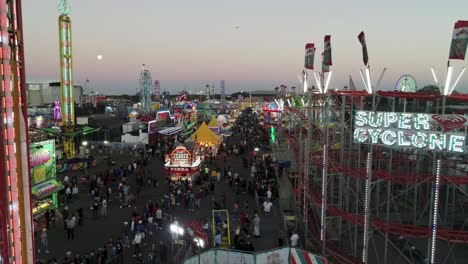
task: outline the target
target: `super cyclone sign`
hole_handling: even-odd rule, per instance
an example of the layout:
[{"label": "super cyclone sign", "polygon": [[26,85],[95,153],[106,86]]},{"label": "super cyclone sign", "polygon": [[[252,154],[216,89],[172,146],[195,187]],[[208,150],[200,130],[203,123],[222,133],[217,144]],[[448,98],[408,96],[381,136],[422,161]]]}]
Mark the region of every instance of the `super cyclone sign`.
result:
[{"label": "super cyclone sign", "polygon": [[[441,151],[461,153],[465,153],[466,139],[467,137],[464,129],[468,120],[462,115],[445,115],[413,113],[376,112],[364,111],[358,111],[355,116],[354,139],[355,143],[361,143],[376,144],[388,146],[407,147],[420,149]],[[458,129],[462,132],[449,132]]]}]

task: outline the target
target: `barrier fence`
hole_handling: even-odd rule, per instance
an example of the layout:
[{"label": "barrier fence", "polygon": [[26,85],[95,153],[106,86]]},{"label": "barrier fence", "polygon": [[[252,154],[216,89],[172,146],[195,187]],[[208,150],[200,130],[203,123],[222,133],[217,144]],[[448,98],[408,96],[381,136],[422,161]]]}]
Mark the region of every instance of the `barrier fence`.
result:
[{"label": "barrier fence", "polygon": [[218,249],[212,249],[186,259],[181,263],[186,264],[196,264],[200,263],[209,264],[216,264],[220,263],[227,264],[233,264],[237,263],[250,264],[278,263],[303,264],[326,264],[327,260],[322,257],[300,249],[288,247],[274,249],[256,253],[239,251]]}]

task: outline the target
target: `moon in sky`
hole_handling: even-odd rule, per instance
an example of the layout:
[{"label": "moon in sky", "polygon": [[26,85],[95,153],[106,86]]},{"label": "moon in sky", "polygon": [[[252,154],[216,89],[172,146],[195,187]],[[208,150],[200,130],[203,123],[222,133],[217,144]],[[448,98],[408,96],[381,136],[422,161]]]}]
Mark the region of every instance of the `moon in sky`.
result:
[{"label": "moon in sky", "polygon": [[102,60],[103,58],[103,56],[102,55],[98,55],[97,58],[98,60]]}]

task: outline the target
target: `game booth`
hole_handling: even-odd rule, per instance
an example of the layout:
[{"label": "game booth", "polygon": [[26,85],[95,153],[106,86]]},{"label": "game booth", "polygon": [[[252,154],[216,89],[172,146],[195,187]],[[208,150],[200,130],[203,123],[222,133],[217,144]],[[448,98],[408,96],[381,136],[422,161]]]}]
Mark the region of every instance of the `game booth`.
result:
[{"label": "game booth", "polygon": [[192,182],[193,178],[200,170],[201,165],[202,161],[201,157],[192,154],[186,147],[181,145],[176,147],[170,154],[166,154],[166,162],[164,168],[168,176],[172,181],[185,180],[189,179],[189,185],[192,186]]},{"label": "game booth", "polygon": [[220,145],[222,141],[222,137],[217,135],[209,128],[205,122],[203,122],[195,133],[191,136],[192,140],[196,143],[194,150],[194,155],[207,156],[217,153]]},{"label": "game booth", "polygon": [[45,140],[38,142],[32,142],[29,147],[30,155],[31,180],[32,190],[32,209],[33,217],[41,226],[46,224],[45,223],[44,213],[49,209],[57,209],[58,205],[57,193],[65,187],[56,179],[55,140]]}]

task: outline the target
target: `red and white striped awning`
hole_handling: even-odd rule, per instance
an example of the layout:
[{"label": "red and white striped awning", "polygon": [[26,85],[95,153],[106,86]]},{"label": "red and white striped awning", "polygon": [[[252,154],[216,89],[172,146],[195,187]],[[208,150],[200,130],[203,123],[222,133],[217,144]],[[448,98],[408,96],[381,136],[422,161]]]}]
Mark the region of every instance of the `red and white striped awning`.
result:
[{"label": "red and white striped awning", "polygon": [[180,127],[170,127],[168,128],[163,129],[157,132],[164,135],[171,135],[176,134],[182,131],[182,128]]}]

